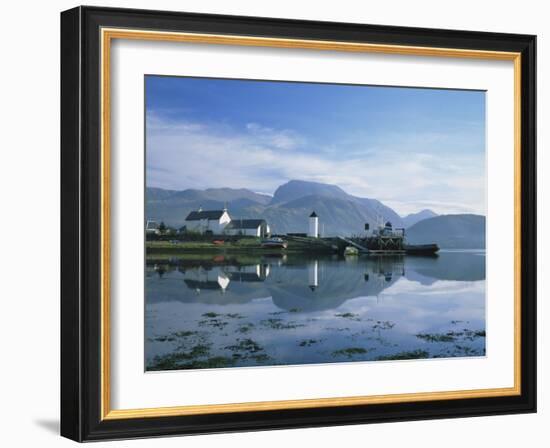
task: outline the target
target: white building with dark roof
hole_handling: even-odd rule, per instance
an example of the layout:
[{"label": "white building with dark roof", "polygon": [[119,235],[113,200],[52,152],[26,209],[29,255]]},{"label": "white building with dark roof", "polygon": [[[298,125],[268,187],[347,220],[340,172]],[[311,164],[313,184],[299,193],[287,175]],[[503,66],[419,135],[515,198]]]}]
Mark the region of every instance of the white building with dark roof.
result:
[{"label": "white building with dark roof", "polygon": [[316,214],[314,210],[309,217],[309,228],[308,235],[309,237],[318,238],[319,236],[319,219],[317,214]]},{"label": "white building with dark roof", "polygon": [[206,232],[211,232],[214,234],[222,234],[227,225],[231,222],[231,218],[226,209],[220,210],[203,210],[200,207],[199,210],[190,212],[185,220],[185,226],[188,231],[197,232],[203,234]]},{"label": "white building with dark roof", "polygon": [[268,223],[263,219],[235,219],[230,222],[225,228],[225,234],[230,235],[240,235],[260,237],[265,237],[270,234],[270,229]]},{"label": "white building with dark roof", "polygon": [[146,234],[159,234],[160,232],[160,227],[159,225],[156,221],[152,220],[147,220],[145,230],[146,230]]}]

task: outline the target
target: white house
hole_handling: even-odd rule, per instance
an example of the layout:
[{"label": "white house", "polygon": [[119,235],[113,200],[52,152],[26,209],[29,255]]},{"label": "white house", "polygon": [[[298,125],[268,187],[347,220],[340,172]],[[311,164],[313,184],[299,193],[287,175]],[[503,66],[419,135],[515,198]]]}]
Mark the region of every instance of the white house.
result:
[{"label": "white house", "polygon": [[211,210],[203,211],[201,207],[199,210],[190,212],[185,220],[185,225],[187,230],[203,234],[208,231],[214,234],[222,234],[227,225],[231,222],[231,218],[226,209],[220,210]]},{"label": "white house", "polygon": [[156,221],[150,220],[148,220],[146,224],[146,229],[145,227],[146,233],[147,234],[159,234],[160,232],[159,225]]},{"label": "white house", "polygon": [[225,228],[224,234],[229,235],[240,235],[260,237],[264,237],[270,234],[270,230],[269,226],[265,220],[261,219],[237,219],[231,221]]}]

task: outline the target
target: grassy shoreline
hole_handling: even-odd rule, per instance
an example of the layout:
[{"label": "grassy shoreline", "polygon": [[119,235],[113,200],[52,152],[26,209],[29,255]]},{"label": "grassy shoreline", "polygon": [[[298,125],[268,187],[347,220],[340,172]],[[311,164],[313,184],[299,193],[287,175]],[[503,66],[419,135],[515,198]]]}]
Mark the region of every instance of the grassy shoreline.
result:
[{"label": "grassy shoreline", "polygon": [[289,240],[287,249],[262,246],[260,238],[245,238],[233,241],[226,241],[222,244],[215,244],[210,241],[146,241],[146,255],[159,255],[163,254],[168,255],[203,254],[222,254],[226,253],[235,254],[276,254],[314,252],[319,252],[328,253],[333,251],[329,245],[312,242],[300,242]]}]

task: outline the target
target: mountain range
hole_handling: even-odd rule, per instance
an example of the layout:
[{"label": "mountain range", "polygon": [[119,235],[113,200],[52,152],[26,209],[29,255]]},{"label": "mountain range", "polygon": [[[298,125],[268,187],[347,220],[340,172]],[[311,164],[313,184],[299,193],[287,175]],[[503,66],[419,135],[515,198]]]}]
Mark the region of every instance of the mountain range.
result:
[{"label": "mountain range", "polygon": [[424,209],[417,213],[413,213],[406,216],[402,218],[405,228],[408,228],[421,221],[430,218],[438,216],[436,213],[428,209]]},{"label": "mountain range", "polygon": [[430,218],[418,222],[406,230],[406,235],[408,243],[413,244],[437,243],[441,248],[454,249],[485,249],[486,239],[486,220],[484,216],[471,214],[459,214],[455,215],[443,215]]},{"label": "mountain range", "polygon": [[220,188],[203,190],[189,189],[181,191],[146,188],[146,211],[147,219],[153,219],[175,227],[182,226],[188,213],[201,207],[205,210],[212,209],[221,209],[226,206],[232,219],[247,218],[264,218],[269,224],[273,233],[308,232],[308,216],[314,211],[319,216],[320,232],[324,235],[348,235],[359,234],[364,231],[364,225],[367,221],[372,227],[378,220],[389,221],[396,227],[404,227],[404,221],[394,210],[375,199],[362,198],[351,195],[335,185],[296,180],[292,180],[277,188],[273,197],[243,189]]},{"label": "mountain range", "polygon": [[[479,222],[471,225],[469,216],[478,215],[451,215],[437,216],[432,210],[423,210],[417,213],[402,217],[392,209],[376,199],[358,197],[349,194],[336,185],[298,180],[292,180],[276,188],[273,196],[254,192],[248,189],[212,188],[203,190],[191,189],[180,191],[150,187],[146,188],[146,217],[177,228],[182,226],[189,212],[200,209],[209,210],[227,208],[232,219],[263,218],[268,222],[273,234],[298,233],[308,232],[308,218],[313,210],[318,215],[320,232],[323,236],[346,235],[358,235],[364,233],[364,224],[369,223],[372,229],[377,223],[390,221],[394,227],[406,227],[409,242],[434,242],[436,235],[441,242],[448,231],[453,235],[440,247],[452,247],[464,240],[467,247],[481,242]],[[467,241],[470,230],[477,232],[472,244]]]}]

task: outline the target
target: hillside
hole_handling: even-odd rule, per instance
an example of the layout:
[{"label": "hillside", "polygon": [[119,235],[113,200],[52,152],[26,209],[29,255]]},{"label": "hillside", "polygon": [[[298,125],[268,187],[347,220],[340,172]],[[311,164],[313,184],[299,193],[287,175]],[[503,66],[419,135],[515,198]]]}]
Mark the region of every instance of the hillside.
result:
[{"label": "hillside", "polygon": [[405,228],[408,228],[421,221],[427,219],[438,216],[436,213],[429,209],[425,209],[417,213],[413,213],[406,216],[402,218]]},{"label": "hillside", "polygon": [[361,198],[350,195],[335,185],[293,180],[282,185],[276,190],[273,197],[256,193],[246,189],[221,188],[201,190],[191,189],[180,191],[166,190],[151,188],[146,188],[146,218],[162,221],[171,226],[178,227],[182,225],[188,213],[201,207],[205,209],[222,209],[226,204],[233,219],[242,218],[263,218],[268,221],[274,233],[307,232],[309,215],[314,209],[319,216],[320,230],[323,235],[350,235],[363,233],[366,221],[373,227],[378,219],[391,222],[396,227],[403,227],[403,221],[394,210],[375,199]]},{"label": "hillside", "polygon": [[410,244],[415,244],[436,243],[443,249],[485,249],[485,217],[480,215],[468,214],[459,214],[455,215],[442,215],[420,221],[406,230],[407,240]]},{"label": "hillside", "polygon": [[272,199],[271,204],[285,203],[293,201],[297,199],[313,195],[321,196],[328,198],[341,199],[345,200],[351,198],[348,194],[338,186],[334,185],[298,180],[291,180],[277,188]]}]

